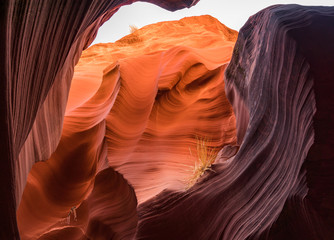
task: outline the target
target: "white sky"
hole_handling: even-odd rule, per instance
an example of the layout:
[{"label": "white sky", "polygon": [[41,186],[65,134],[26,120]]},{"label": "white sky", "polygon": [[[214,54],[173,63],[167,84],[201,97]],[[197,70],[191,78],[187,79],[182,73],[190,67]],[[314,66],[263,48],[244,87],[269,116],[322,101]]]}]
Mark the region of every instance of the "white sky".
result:
[{"label": "white sky", "polygon": [[208,14],[214,17],[227,26],[238,31],[242,27],[249,17],[264,8],[271,5],[278,4],[286,4],[293,3],[303,5],[313,5],[334,6],[334,0],[228,0],[200,0],[196,5],[188,9],[184,9],[173,12],[170,12],[152,4],[140,2],[133,3],[133,4],[121,7],[119,11],[115,13],[110,20],[100,27],[98,34],[92,45],[97,43],[106,42],[113,42],[128,34],[129,34],[129,25],[134,25],[139,28],[149,24],[163,21],[178,20],[187,16],[196,16]]}]

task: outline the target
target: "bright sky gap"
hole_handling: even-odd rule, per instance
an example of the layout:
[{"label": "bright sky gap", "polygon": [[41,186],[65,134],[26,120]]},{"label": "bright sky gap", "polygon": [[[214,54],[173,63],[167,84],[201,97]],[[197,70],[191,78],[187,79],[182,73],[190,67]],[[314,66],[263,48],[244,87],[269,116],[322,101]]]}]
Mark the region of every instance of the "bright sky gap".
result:
[{"label": "bright sky gap", "polygon": [[126,35],[129,35],[129,26],[133,25],[139,28],[154,23],[164,21],[178,20],[184,17],[191,16],[196,16],[208,14],[214,17],[227,26],[238,31],[242,27],[249,17],[262,9],[271,5],[280,4],[289,4],[334,6],[333,0],[261,0],[263,1],[255,0],[250,1],[244,0],[235,0],[231,1],[217,0],[200,0],[198,4],[188,9],[184,9],[173,12],[170,12],[152,4],[140,2],[133,3],[133,4],[121,7],[119,11],[115,13],[116,14],[100,28],[97,36],[92,45],[97,43],[114,42]]}]

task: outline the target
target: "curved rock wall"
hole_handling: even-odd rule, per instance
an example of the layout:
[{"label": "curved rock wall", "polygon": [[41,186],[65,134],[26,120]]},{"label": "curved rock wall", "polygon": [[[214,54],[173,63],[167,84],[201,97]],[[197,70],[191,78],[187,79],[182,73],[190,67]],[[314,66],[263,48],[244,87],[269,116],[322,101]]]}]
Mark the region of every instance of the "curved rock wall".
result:
[{"label": "curved rock wall", "polygon": [[[234,117],[225,97],[222,77],[232,51],[233,37],[221,30],[223,44],[210,45],[207,36],[197,33],[194,41],[203,46],[176,46],[168,42],[154,45],[145,45],[145,34],[134,33],[118,42],[125,50],[92,66],[91,75],[75,74],[68,105],[65,111],[74,66],[83,50],[93,39],[99,26],[121,6],[134,1],[7,1],[0,4],[0,34],[1,38],[0,65],[0,109],[1,155],[4,159],[1,170],[0,207],[2,213],[0,235],[1,239],[18,239],[15,210],[23,190],[29,170],[36,161],[47,160],[33,165],[17,215],[22,238],[50,239],[55,238],[81,239],[105,237],[119,239],[131,238],[134,234],[137,239],[333,239],[334,206],[333,123],[333,99],[334,7],[304,7],[292,5],[270,7],[251,17],[241,31],[233,52],[233,57],[225,73],[226,94],[236,114],[237,135],[240,148],[227,146],[221,151],[216,162],[191,189],[185,190],[181,184],[186,169],[195,159],[186,150],[195,146],[194,135],[212,138],[209,147],[222,147],[226,144],[235,144]],[[198,1],[165,1],[156,2],[169,10],[192,5]],[[86,88],[75,83],[76,77],[89,83]],[[97,54],[107,48],[95,47]],[[151,47],[150,55],[141,55]],[[69,222],[63,223],[69,215]],[[165,121],[172,116],[173,121]]]},{"label": "curved rock wall", "polygon": [[240,31],[231,61],[225,73],[226,93],[234,108],[236,119],[240,148],[235,157],[224,164],[216,164],[203,183],[198,184],[186,192],[166,191],[139,206],[139,224],[137,230],[136,239],[297,239],[333,239],[333,169],[332,150],[329,146],[333,139],[331,111],[333,103],[332,96],[329,92],[333,91],[333,57],[334,7],[303,7],[296,5],[278,5],[263,10],[251,17]]},{"label": "curved rock wall", "polygon": [[[235,118],[224,91],[223,73],[230,59],[235,41],[238,33],[226,27],[210,16],[189,17],[179,21],[167,22],[150,25],[127,36],[115,43],[99,44],[86,50],[76,67],[64,120],[62,136],[56,150],[47,161],[36,163],[31,170],[17,214],[19,230],[22,239],[61,237],[88,237],[94,239],[128,239],[134,236],[137,223],[137,202],[142,203],[167,188],[182,191],[186,189],[197,157],[196,148],[196,138],[207,139],[207,148],[218,150],[226,145],[236,145]],[[109,165],[120,173],[106,173]],[[72,208],[77,208],[76,222],[72,218]],[[119,176],[120,181],[111,179],[110,174]],[[70,216],[70,222],[66,222],[66,216]]]},{"label": "curved rock wall", "polygon": [[[0,195],[3,196],[0,204],[3,217],[0,223],[1,229],[1,238],[6,239],[19,238],[16,225],[15,210],[19,203],[29,170],[34,162],[47,159],[54,150],[60,137],[61,129],[73,68],[79,57],[83,48],[87,47],[96,34],[98,27],[111,16],[120,6],[134,2],[133,0],[104,1],[45,1],[33,0],[31,1],[6,1],[0,4],[1,43],[0,66],[1,81],[0,90],[0,129],[2,143],[0,149],[0,154],[3,158],[3,163],[0,174],[1,180]],[[189,7],[197,1],[166,1],[155,1],[170,10],[175,10],[181,7]],[[55,112],[51,117],[50,112]]]}]

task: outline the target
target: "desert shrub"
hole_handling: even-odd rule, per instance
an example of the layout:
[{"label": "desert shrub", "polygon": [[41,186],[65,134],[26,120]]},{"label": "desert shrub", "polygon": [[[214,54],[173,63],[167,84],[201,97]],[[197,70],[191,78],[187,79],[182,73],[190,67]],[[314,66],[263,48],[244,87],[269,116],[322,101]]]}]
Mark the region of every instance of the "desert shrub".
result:
[{"label": "desert shrub", "polygon": [[116,40],[116,44],[121,45],[119,46],[124,46],[134,44],[141,43],[143,40],[139,35],[138,31],[137,33],[138,28],[136,26],[132,25],[129,26],[130,30],[130,34],[124,37],[117,41]]},{"label": "desert shrub", "polygon": [[[210,142],[206,139],[200,138],[197,138],[196,150],[197,152],[197,157],[195,161],[194,166],[192,170],[192,174],[188,180],[187,181],[187,189],[191,188],[206,171],[212,171],[211,166],[214,162],[216,158],[217,154],[217,150],[214,148],[209,148],[208,143]],[[192,155],[190,148],[189,147],[190,153]]]},{"label": "desert shrub", "polygon": [[134,25],[129,25],[130,31],[131,34],[137,31],[138,29],[139,28]]}]

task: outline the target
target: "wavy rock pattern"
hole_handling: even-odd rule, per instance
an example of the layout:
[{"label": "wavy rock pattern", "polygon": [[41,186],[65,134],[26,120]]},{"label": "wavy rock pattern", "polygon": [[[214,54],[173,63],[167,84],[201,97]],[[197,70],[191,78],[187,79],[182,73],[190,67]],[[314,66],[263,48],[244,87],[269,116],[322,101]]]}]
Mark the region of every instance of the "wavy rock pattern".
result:
[{"label": "wavy rock pattern", "polygon": [[333,148],[329,147],[333,139],[332,123],[333,101],[331,92],[334,88],[333,54],[334,28],[334,7],[304,7],[296,5],[277,5],[263,10],[250,18],[240,32],[231,61],[226,71],[226,92],[236,114],[240,148],[235,157],[222,164],[216,164],[206,179],[186,192],[166,191],[139,206],[139,223],[135,239],[333,239],[334,205],[333,182]]},{"label": "wavy rock pattern", "polygon": [[[0,128],[2,144],[0,146],[0,154],[4,160],[0,172],[1,180],[0,193],[2,197],[0,205],[2,216],[0,223],[0,238],[5,239],[12,239],[19,238],[17,229],[15,212],[21,197],[29,171],[35,162],[48,159],[55,149],[60,139],[61,131],[68,94],[74,66],[78,60],[82,50],[92,42],[100,25],[108,19],[123,5],[131,3],[135,0],[97,1],[72,1],[62,0],[58,1],[48,0],[16,1],[12,0],[1,3],[0,8],[0,19],[1,31],[0,76],[2,80],[0,84]],[[176,10],[183,7],[189,7],[198,1],[192,0],[184,0],[180,1],[170,0],[156,1],[148,1],[157,4],[170,10]]]},{"label": "wavy rock pattern", "polygon": [[[119,78],[113,78],[114,75],[118,76],[118,72],[114,71],[105,76],[101,89],[87,102],[83,105],[75,109],[72,114],[65,117],[63,128],[62,137],[56,150],[48,161],[35,164],[30,172],[28,180],[17,215],[18,217],[18,224],[22,238],[30,239],[37,235],[54,223],[57,218],[64,218],[71,207],[79,205],[85,198],[94,182],[95,175],[99,169],[103,169],[107,165],[106,160],[106,153],[107,149],[104,139],[106,129],[104,118],[106,114],[112,107],[120,87],[120,82]],[[106,94],[104,90],[105,88],[111,90]]]},{"label": "wavy rock pattern", "polygon": [[[182,177],[187,173],[179,167],[189,166],[193,161],[186,148],[195,145],[194,135],[211,134],[211,147],[235,143],[233,113],[229,110],[223,113],[215,110],[229,106],[222,92],[224,88],[222,78],[234,41],[219,43],[212,51],[198,46],[177,46],[161,44],[167,48],[139,44],[144,42],[139,32],[116,43],[128,48],[116,59],[102,63],[92,63],[91,76],[79,73],[73,77],[84,78],[93,87],[72,86],[65,118],[64,114],[74,66],[82,50],[92,41],[98,27],[123,5],[134,1],[115,1],[7,1],[0,5],[1,64],[0,99],[0,127],[1,137],[0,154],[4,158],[0,174],[1,239],[19,239],[16,223],[15,208],[20,200],[29,170],[35,162],[48,159],[33,166],[17,215],[22,238],[58,239],[119,238],[161,239],[333,239],[334,201],[333,98],[334,80],[334,8],[304,7],[293,5],[270,7],[251,17],[240,33],[231,62],[226,71],[226,94],[232,104],[236,117],[238,146],[225,146],[220,152],[218,161],[199,183],[186,191],[181,187]],[[156,2],[169,10],[191,5],[198,1],[166,1]],[[78,218],[75,222],[71,212],[69,225],[61,221],[73,206],[77,207]],[[154,168],[146,168],[142,161],[148,161]],[[142,56],[143,51],[151,48],[151,54]],[[136,76],[129,74],[129,70],[144,74]],[[139,223],[136,214],[137,201],[141,203],[138,208]],[[173,122],[166,121],[167,116],[173,116]],[[102,46],[96,48],[98,53],[105,50]],[[151,156],[144,155],[142,151],[151,151]],[[158,181],[152,181],[152,176],[159,176]],[[166,187],[170,188],[151,198]]]},{"label": "wavy rock pattern", "polygon": [[92,192],[88,198],[80,204],[80,206],[76,211],[77,218],[75,221],[73,216],[71,214],[70,223],[60,222],[53,226],[51,230],[43,234],[39,239],[131,239],[136,229],[137,223],[137,210],[136,212],[137,203],[135,194],[132,188],[127,183],[122,176],[111,168],[106,168],[97,174]]},{"label": "wavy rock pattern", "polygon": [[[213,49],[211,53],[207,50],[203,51],[181,47],[177,47],[165,52],[143,57],[125,60],[120,67],[122,82],[122,88],[113,108],[107,118],[107,130],[106,134],[108,145],[108,156],[109,164],[122,173],[135,189],[139,203],[151,198],[165,188],[184,189],[185,181],[194,163],[194,156],[190,155],[189,148],[196,152],[196,136],[211,139],[209,147],[220,147],[227,144],[235,145],[234,124],[234,116],[224,93],[223,73],[232,48]],[[209,62],[210,54],[214,57],[217,52],[221,52],[221,62]],[[149,70],[144,66],[150,66]]]},{"label": "wavy rock pattern", "polygon": [[[30,173],[17,213],[18,225],[22,239],[74,238],[105,239],[131,239],[135,234],[137,223],[137,204],[145,201],[167,188],[184,191],[196,157],[196,137],[209,139],[207,147],[219,149],[226,145],[236,145],[235,118],[224,91],[223,73],[231,57],[237,32],[229,29],[210,16],[189,17],[179,21],[158,23],[143,28],[113,44],[100,44],[86,50],[76,68],[65,114],[62,136],[56,150],[47,161],[35,164]],[[75,206],[77,218],[74,222],[71,210]],[[222,155],[234,156],[233,150]],[[68,214],[71,222],[66,223],[65,219]],[[109,166],[119,171],[114,172]],[[175,35],[183,36],[175,39]],[[189,148],[194,154],[190,155]]]}]

